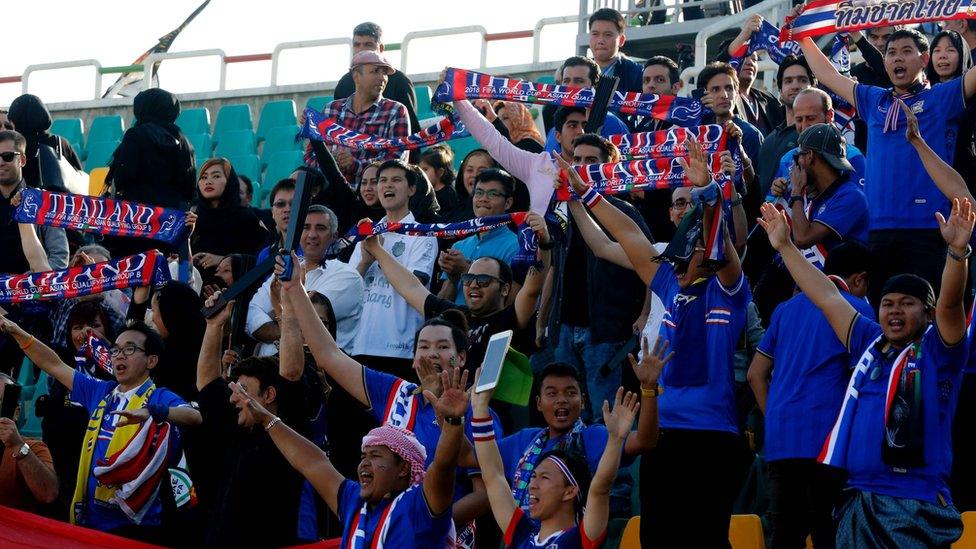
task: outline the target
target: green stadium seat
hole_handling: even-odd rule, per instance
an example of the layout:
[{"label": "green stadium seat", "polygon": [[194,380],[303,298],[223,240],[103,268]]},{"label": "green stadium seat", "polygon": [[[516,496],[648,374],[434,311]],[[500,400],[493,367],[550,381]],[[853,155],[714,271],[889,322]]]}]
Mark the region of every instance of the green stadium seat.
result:
[{"label": "green stadium seat", "polygon": [[26,438],[41,438],[42,432],[41,418],[36,415],[36,404],[40,397],[48,394],[48,376],[46,372],[41,372],[30,393],[29,398],[22,392],[21,413],[20,421],[24,423],[19,428],[21,435]]},{"label": "green stadium seat", "polygon": [[255,197],[259,197],[261,170],[259,158],[256,154],[248,154],[244,155],[233,155],[226,158],[231,164],[236,172],[240,175],[247,176],[252,182],[255,191],[254,193]]},{"label": "green stadium seat", "polygon": [[544,75],[544,76],[537,77],[536,82],[540,83],[549,84],[555,84],[555,77],[552,75]]},{"label": "green stadium seat", "polygon": [[93,144],[103,142],[116,142],[120,141],[124,132],[124,124],[121,115],[107,115],[97,117],[92,120],[86,142],[90,149]]},{"label": "green stadium seat", "polygon": [[120,141],[114,140],[112,141],[101,141],[93,142],[89,141],[87,152],[87,159],[85,163],[85,170],[89,171],[94,168],[103,167],[108,165],[114,152]]},{"label": "green stadium seat", "polygon": [[226,157],[245,154],[256,154],[256,139],[253,131],[248,129],[240,130],[227,131],[222,135],[221,139],[216,145],[214,152],[215,157]]},{"label": "green stadium seat", "polygon": [[196,163],[198,168],[208,159],[212,157],[213,146],[211,137],[209,133],[200,133],[196,134],[186,134],[187,141],[193,146],[196,158]]},{"label": "green stadium seat", "polygon": [[461,163],[466,155],[472,151],[481,147],[480,143],[472,136],[448,141],[447,143],[454,152],[454,168],[456,172],[459,168]]},{"label": "green stadium seat", "polygon": [[[298,167],[304,164],[304,156],[302,151],[282,151],[272,154],[268,162],[268,166],[263,179],[264,183],[263,190],[269,190],[280,180],[289,177],[292,172]],[[266,193],[262,192],[262,203]]]},{"label": "green stadium seat", "polygon": [[295,136],[300,130],[299,126],[284,126],[282,127],[272,128],[267,135],[266,139],[262,147],[260,163],[262,168],[266,168],[269,160],[274,153],[285,151],[303,150],[303,140],[296,141]]},{"label": "green stadium seat", "polygon": [[257,141],[260,142],[266,139],[270,131],[275,128],[285,126],[292,126],[297,124],[296,113],[296,106],[294,100],[282,100],[278,101],[270,101],[264,104],[262,108],[256,133]]},{"label": "green stadium seat", "polygon": [[431,90],[429,86],[423,85],[414,86],[417,99],[417,113],[418,120],[423,120],[435,116],[431,109]]},{"label": "green stadium seat", "polygon": [[192,108],[182,110],[175,122],[185,135],[210,134],[211,121],[208,108]]},{"label": "green stadium seat", "polygon": [[219,144],[224,134],[230,131],[245,130],[253,130],[252,116],[250,104],[232,104],[222,106],[218,112],[213,133],[213,140],[215,144]]},{"label": "green stadium seat", "polygon": [[83,150],[84,136],[84,128],[83,121],[79,118],[66,118],[62,119],[57,119],[53,120],[50,132],[63,137],[69,141],[76,152]]},{"label": "green stadium seat", "polygon": [[324,109],[326,105],[330,103],[334,100],[334,96],[313,96],[315,97],[310,97],[306,103],[306,108],[311,108],[319,112],[320,112]]}]

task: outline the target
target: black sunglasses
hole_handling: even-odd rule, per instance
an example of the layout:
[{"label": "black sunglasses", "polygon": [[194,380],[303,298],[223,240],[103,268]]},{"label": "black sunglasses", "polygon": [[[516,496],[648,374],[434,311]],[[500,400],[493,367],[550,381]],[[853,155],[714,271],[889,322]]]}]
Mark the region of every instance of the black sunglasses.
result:
[{"label": "black sunglasses", "polygon": [[14,159],[22,154],[21,152],[11,151],[7,151],[9,152],[4,152],[0,153],[0,158],[5,162],[9,163],[14,161]]},{"label": "black sunglasses", "polygon": [[463,286],[469,286],[473,283],[480,288],[487,288],[492,282],[496,280],[501,284],[502,280],[495,276],[487,274],[469,274],[468,273],[461,275],[460,280]]}]

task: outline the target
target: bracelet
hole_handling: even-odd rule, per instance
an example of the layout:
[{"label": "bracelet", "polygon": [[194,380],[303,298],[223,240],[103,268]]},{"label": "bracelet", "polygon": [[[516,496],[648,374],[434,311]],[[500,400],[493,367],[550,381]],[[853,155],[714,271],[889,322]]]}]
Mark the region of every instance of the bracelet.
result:
[{"label": "bracelet", "polygon": [[36,338],[32,335],[30,335],[30,338],[27,343],[23,345],[19,345],[20,349],[22,350],[26,350],[30,348],[36,341]]},{"label": "bracelet", "polygon": [[951,248],[947,246],[947,252],[948,256],[957,261],[964,261],[968,259],[972,254],[973,250],[971,245],[967,244],[966,250],[961,256],[954,253]]},{"label": "bracelet", "polygon": [[656,397],[663,393],[664,389],[659,385],[655,385],[652,389],[646,389],[643,387],[641,387],[641,393],[642,397]]},{"label": "bracelet", "polygon": [[491,417],[487,417],[483,418],[472,418],[471,422],[472,430],[472,435],[475,442],[485,442],[493,440],[496,438],[493,426],[493,421]]},{"label": "bracelet", "polygon": [[580,196],[580,200],[581,200],[587,208],[592,208],[604,198],[592,187],[588,187],[586,191]]},{"label": "bracelet", "polygon": [[443,416],[445,423],[456,426],[461,426],[464,422],[464,418],[460,416]]},{"label": "bracelet", "polygon": [[147,406],[151,417],[156,423],[164,422],[169,418],[170,409],[168,406],[160,404],[152,404]]},{"label": "bracelet", "polygon": [[734,199],[730,202],[730,206],[734,208],[742,205],[743,201],[742,195],[737,193],[737,195],[735,199]]},{"label": "bracelet", "polygon": [[275,416],[268,423],[265,427],[265,431],[270,431],[273,427],[282,422],[282,421],[279,417]]}]

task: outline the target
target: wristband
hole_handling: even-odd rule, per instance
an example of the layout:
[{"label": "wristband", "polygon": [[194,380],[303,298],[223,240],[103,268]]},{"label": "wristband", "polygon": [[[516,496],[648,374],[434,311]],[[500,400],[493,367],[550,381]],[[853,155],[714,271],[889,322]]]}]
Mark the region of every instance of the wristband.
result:
[{"label": "wristband", "polygon": [[151,404],[146,407],[149,411],[151,417],[154,421],[158,423],[167,421],[170,411],[169,407],[165,405],[161,404]]},{"label": "wristband", "polygon": [[456,426],[461,426],[464,422],[464,418],[460,416],[443,416],[445,423]]},{"label": "wristband", "polygon": [[656,397],[660,395],[660,394],[664,392],[663,388],[659,385],[655,385],[652,389],[646,389],[641,386],[641,393],[642,397]]},{"label": "wristband", "polygon": [[964,261],[972,255],[973,249],[968,243],[966,249],[962,256],[954,254],[951,248],[947,246],[947,252],[948,256],[957,261]]},{"label": "wristband", "polygon": [[282,421],[279,417],[275,416],[268,423],[265,427],[265,431],[270,431],[273,427],[282,422]]},{"label": "wristband", "polygon": [[592,208],[604,198],[592,187],[588,187],[586,191],[580,196],[580,199],[584,204],[587,208]]},{"label": "wristband", "polygon": [[471,422],[472,430],[472,435],[475,442],[485,442],[493,440],[496,438],[493,427],[493,421],[491,417],[484,418],[472,418]]},{"label": "wristband", "polygon": [[30,338],[27,343],[23,345],[19,345],[20,349],[22,350],[26,350],[30,348],[36,341],[36,338],[32,335],[30,335]]}]

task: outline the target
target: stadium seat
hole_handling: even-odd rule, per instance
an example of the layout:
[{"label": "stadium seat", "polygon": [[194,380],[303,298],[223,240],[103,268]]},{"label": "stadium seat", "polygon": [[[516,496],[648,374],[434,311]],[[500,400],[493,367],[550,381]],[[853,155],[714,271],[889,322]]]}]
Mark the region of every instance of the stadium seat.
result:
[{"label": "stadium seat", "polygon": [[963,533],[959,540],[952,544],[952,549],[968,549],[976,547],[976,511],[966,511],[961,514],[963,525]]},{"label": "stadium seat", "polygon": [[186,134],[187,141],[192,145],[196,158],[197,167],[211,157],[213,149],[212,139],[209,133],[199,133],[195,134]]},{"label": "stadium seat", "polygon": [[549,84],[553,84],[555,83],[555,79],[553,75],[545,75],[537,78],[535,81],[539,83]]},{"label": "stadium seat", "polygon": [[620,544],[620,549],[640,549],[640,515],[631,517],[624,529]]},{"label": "stadium seat", "polygon": [[222,106],[218,112],[213,133],[213,140],[215,145],[219,143],[223,135],[230,131],[245,130],[253,130],[252,116],[250,104],[232,104]]},{"label": "stadium seat", "polygon": [[76,152],[83,151],[84,135],[84,130],[83,121],[79,118],[64,118],[53,120],[50,132],[63,137],[71,143],[72,147]]},{"label": "stadium seat", "polygon": [[241,130],[226,131],[216,145],[214,152],[214,156],[219,157],[225,157],[246,154],[256,154],[256,141],[254,131],[247,129]]},{"label": "stadium seat", "polygon": [[334,100],[334,96],[313,96],[315,97],[310,97],[306,103],[306,108],[311,108],[319,112],[320,112],[324,109],[326,105],[330,103]]},{"label": "stadium seat", "polygon": [[258,142],[264,141],[272,129],[285,126],[291,126],[296,125],[297,121],[296,116],[296,106],[294,100],[280,100],[266,102],[261,110],[256,136]]},{"label": "stadium seat", "polygon": [[236,155],[228,156],[227,159],[231,164],[236,172],[240,175],[248,176],[255,188],[255,195],[259,195],[258,190],[260,184],[261,168],[259,159],[256,154],[244,154],[242,155]]},{"label": "stadium seat", "polygon": [[48,376],[46,372],[42,372],[31,389],[29,398],[22,391],[21,414],[21,421],[24,425],[18,429],[25,438],[42,438],[42,432],[41,419],[36,414],[36,404],[40,397],[48,394]]},{"label": "stadium seat", "polygon": [[108,171],[109,171],[107,167],[100,167],[89,170],[89,185],[88,194],[91,196],[100,196],[106,191],[106,185],[105,181]]},{"label": "stadium seat", "polygon": [[104,142],[116,142],[120,141],[124,132],[124,124],[121,115],[106,115],[104,116],[99,116],[92,120],[87,139],[88,148],[90,149],[94,144]]},{"label": "stadium seat", "polygon": [[119,140],[111,141],[99,141],[95,142],[89,141],[88,148],[88,155],[85,164],[85,170],[90,172],[93,168],[97,168],[107,166],[113,154],[119,143]]},{"label": "stadium seat", "polygon": [[417,99],[416,113],[418,120],[423,120],[435,116],[431,109],[431,87],[424,85],[418,85],[414,87]]},{"label": "stadium seat", "polygon": [[267,167],[269,160],[274,153],[285,151],[303,150],[303,140],[296,141],[295,137],[300,130],[299,126],[284,126],[273,128],[269,131],[262,147],[261,156],[261,165],[262,169]]},{"label": "stadium seat", "polygon": [[182,110],[175,123],[186,135],[205,134],[210,134],[210,129],[211,123],[209,110],[206,108],[191,108]]},{"label": "stadium seat", "polygon": [[[269,159],[267,169],[264,176],[262,190],[269,190],[280,180],[289,177],[292,172],[298,167],[304,164],[303,151],[282,151],[273,154]],[[265,194],[266,193],[262,192],[262,203]]]},{"label": "stadium seat", "polygon": [[481,147],[480,143],[472,136],[448,141],[447,143],[454,152],[454,170],[457,171],[460,167],[460,165],[466,155],[472,151]]},{"label": "stadium seat", "polygon": [[758,515],[750,514],[743,515],[732,515],[729,530],[729,541],[732,549],[765,549],[765,544],[761,520]]},{"label": "stadium seat", "polygon": [[639,455],[634,461],[630,467],[630,471],[634,488],[631,492],[631,502],[633,515],[639,516],[641,512],[640,489],[640,470],[641,458]]}]

